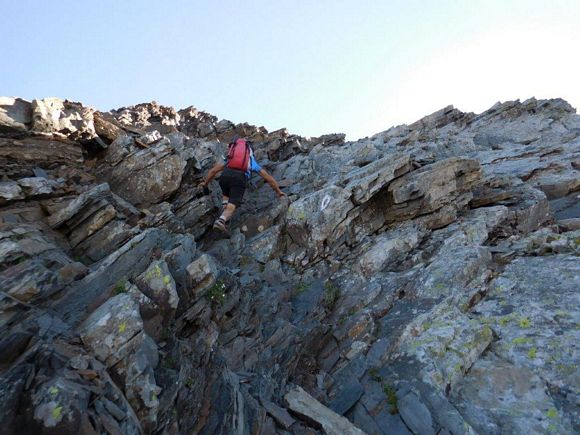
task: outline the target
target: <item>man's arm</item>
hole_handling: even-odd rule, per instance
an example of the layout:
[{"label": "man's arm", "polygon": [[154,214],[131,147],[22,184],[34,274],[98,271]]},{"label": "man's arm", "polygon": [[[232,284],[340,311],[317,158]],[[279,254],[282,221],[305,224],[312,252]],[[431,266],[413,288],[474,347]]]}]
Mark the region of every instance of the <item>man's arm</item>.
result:
[{"label": "man's arm", "polygon": [[212,181],[215,176],[225,168],[225,164],[223,163],[216,163],[208,172],[207,177],[202,181],[200,185],[203,187],[207,187],[208,184]]},{"label": "man's arm", "polygon": [[261,169],[258,173],[272,188],[276,193],[279,197],[287,196],[286,195],[286,194],[280,190],[279,186],[275,179],[264,169]]}]

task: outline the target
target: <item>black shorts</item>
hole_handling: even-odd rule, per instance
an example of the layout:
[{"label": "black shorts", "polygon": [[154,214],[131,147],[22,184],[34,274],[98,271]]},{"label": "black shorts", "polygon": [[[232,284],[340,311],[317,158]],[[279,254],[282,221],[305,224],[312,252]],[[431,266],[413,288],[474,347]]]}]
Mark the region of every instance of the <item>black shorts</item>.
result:
[{"label": "black shorts", "polygon": [[222,190],[223,195],[229,198],[229,203],[233,203],[238,208],[242,203],[243,196],[246,188],[247,179],[244,171],[232,169],[226,167],[223,172],[220,178],[219,184]]}]

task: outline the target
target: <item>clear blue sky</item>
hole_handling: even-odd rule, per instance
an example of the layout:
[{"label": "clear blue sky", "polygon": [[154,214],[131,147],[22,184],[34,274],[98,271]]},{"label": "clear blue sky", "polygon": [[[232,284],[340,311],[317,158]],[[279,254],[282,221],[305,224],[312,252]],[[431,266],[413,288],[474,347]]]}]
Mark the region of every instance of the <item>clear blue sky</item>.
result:
[{"label": "clear blue sky", "polygon": [[270,130],[285,127],[295,133],[310,136],[343,131],[352,139],[370,135],[397,124],[411,122],[450,103],[462,110],[480,112],[501,99],[563,97],[576,107],[580,102],[580,0],[547,0],[238,0],[141,1],[133,0],[68,1],[0,0],[0,94],[30,99],[51,96],[73,99],[103,110],[154,100],[180,109],[192,105],[233,121],[263,125]]}]

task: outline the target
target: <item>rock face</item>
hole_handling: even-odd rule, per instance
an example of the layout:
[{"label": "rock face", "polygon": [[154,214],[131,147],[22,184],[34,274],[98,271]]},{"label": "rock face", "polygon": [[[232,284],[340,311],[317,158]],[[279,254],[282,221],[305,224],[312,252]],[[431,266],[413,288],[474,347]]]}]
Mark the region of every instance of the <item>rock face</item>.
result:
[{"label": "rock face", "polygon": [[129,295],[119,295],[110,299],[91,314],[81,329],[81,338],[84,344],[91,350],[95,357],[110,366],[116,363],[125,356],[127,345],[137,334],[143,330],[143,323],[139,313],[139,307]]},{"label": "rock face", "polygon": [[32,121],[32,108],[29,102],[19,98],[4,97],[0,97],[0,123],[2,130],[6,132],[17,131],[24,131],[28,129]]},{"label": "rock face", "polygon": [[93,109],[84,107],[80,104],[62,100],[57,98],[47,98],[40,100],[33,100],[31,107],[32,109],[32,121],[31,130],[46,133],[58,133],[63,134],[74,140],[91,139],[96,137],[93,120]]},{"label": "rock face", "polygon": [[[580,256],[580,117],[563,99],[499,103],[482,114],[464,113],[450,106],[409,125],[402,125],[352,143],[337,133],[313,139],[221,119],[191,107],[179,111],[153,102],[103,113],[70,101],[51,98],[29,101],[0,97],[0,428],[7,434],[19,433],[374,434],[424,434],[579,433],[579,392]],[[263,180],[253,180],[224,240],[208,231],[222,204],[217,182],[207,196],[196,186],[235,135],[252,139],[257,156],[289,196],[279,201]]]},{"label": "rock face", "polygon": [[179,188],[187,162],[168,144],[160,144],[126,155],[121,161],[108,171],[103,178],[110,183],[113,188],[121,197],[138,206],[145,206],[165,200]]}]

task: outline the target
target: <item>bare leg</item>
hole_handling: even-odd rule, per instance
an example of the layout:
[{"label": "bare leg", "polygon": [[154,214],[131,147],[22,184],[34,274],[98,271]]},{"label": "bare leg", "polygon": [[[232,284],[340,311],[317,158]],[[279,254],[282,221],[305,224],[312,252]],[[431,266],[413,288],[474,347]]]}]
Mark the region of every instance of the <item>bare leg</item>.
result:
[{"label": "bare leg", "polygon": [[227,203],[220,217],[221,218],[227,222],[230,220],[234,213],[236,209],[236,205],[229,203]]}]

